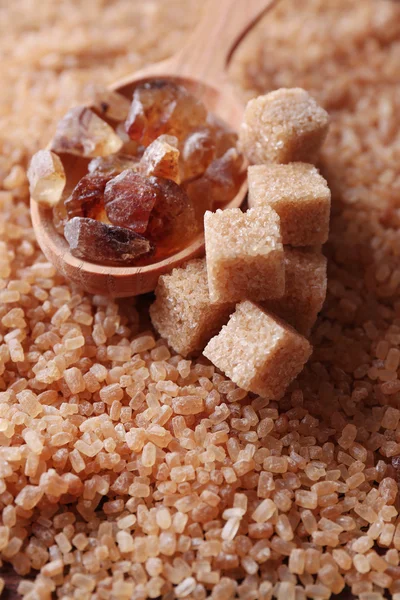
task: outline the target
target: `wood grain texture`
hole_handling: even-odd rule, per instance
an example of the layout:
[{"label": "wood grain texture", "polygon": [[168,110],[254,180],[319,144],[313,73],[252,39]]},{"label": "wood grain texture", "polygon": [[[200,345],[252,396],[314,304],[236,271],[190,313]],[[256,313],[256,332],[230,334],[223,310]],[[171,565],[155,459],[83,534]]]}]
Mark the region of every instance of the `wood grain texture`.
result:
[{"label": "wood grain texture", "polygon": [[[234,49],[243,37],[272,4],[275,0],[217,0],[210,0],[205,16],[189,41],[176,55],[166,61],[152,65],[134,75],[120,81],[110,87],[131,98],[134,87],[139,83],[162,76],[185,86],[194,94],[202,99],[207,108],[225,120],[232,128],[237,130],[242,119],[243,105],[233,92],[227,78],[226,67]],[[31,200],[31,217],[37,240],[44,254],[65,277],[91,293],[122,297],[136,296],[154,290],[160,275],[168,272],[190,259],[204,255],[204,238],[203,233],[180,252],[168,258],[144,267],[106,267],[73,257],[65,240],[54,228],[51,210],[43,207]],[[67,189],[72,188],[72,182],[77,182],[77,175],[85,172],[87,160],[65,154],[60,156],[67,174]],[[247,193],[247,184],[245,181],[236,197],[223,208],[240,207]]]}]

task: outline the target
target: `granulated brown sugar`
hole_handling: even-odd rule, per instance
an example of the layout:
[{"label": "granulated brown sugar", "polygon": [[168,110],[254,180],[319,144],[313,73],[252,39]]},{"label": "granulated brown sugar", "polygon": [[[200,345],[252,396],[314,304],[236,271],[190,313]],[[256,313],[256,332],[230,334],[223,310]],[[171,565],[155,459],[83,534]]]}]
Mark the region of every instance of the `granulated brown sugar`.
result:
[{"label": "granulated brown sugar", "polygon": [[400,392],[398,373],[400,340],[398,171],[400,144],[397,134],[400,103],[397,90],[400,23],[400,4],[390,0],[282,0],[242,49],[234,62],[235,77],[243,80],[250,97],[280,87],[304,87],[330,112],[331,127],[319,165],[333,192],[329,261],[328,298],[311,340],[315,350],[306,368],[279,404],[248,395],[200,359],[192,362],[175,355],[140,324],[133,304],[86,296],[68,286],[39,253],[30,227],[24,169],[26,156],[47,142],[56,119],[74,103],[83,102],[90,81],[110,81],[177,48],[199,13],[196,2],[30,2],[26,0],[0,7],[3,86],[0,101],[1,178],[0,269],[0,454],[1,560],[23,576],[31,572],[36,580],[22,582],[18,590],[29,600],[46,600],[54,588],[58,598],[141,600],[154,597],[226,600],[236,597],[245,600],[327,598],[347,584],[361,600],[381,600],[383,592],[397,600],[400,593],[400,528],[398,491]]}]

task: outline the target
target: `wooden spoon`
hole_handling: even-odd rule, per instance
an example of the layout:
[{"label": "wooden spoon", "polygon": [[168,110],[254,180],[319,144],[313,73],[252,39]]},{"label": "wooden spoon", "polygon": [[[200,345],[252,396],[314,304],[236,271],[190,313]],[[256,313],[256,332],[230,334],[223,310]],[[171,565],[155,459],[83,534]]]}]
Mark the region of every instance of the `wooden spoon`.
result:
[{"label": "wooden spoon", "polygon": [[[243,38],[275,0],[209,0],[203,19],[186,45],[170,59],[148,66],[135,74],[117,82],[109,87],[131,99],[134,88],[139,84],[157,78],[169,79],[184,86],[203,101],[208,110],[220,117],[236,131],[239,127],[243,114],[243,105],[236,96],[227,78],[226,68],[235,49]],[[111,267],[84,261],[73,256],[65,239],[54,229],[52,211],[31,200],[31,213],[33,225],[38,242],[44,254],[65,277],[91,293],[108,294],[114,297],[134,296],[155,290],[159,276],[190,259],[204,255],[204,237],[201,233],[185,248],[176,254],[149,265],[137,267]],[[62,154],[62,158],[67,178],[66,194],[71,190],[86,172],[87,160],[72,155]],[[223,208],[240,207],[247,192],[247,184],[245,181],[236,197]]]}]

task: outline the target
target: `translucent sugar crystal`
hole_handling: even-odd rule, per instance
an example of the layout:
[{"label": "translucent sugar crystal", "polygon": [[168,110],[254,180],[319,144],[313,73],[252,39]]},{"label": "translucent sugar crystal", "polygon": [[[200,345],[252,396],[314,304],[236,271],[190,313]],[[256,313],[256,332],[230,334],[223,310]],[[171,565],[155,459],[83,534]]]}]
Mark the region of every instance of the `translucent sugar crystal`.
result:
[{"label": "translucent sugar crystal", "polygon": [[180,153],[178,147],[178,139],[174,136],[164,134],[155,139],[146,149],[140,161],[140,169],[143,174],[147,176],[155,176],[173,180],[177,183],[180,183],[179,170],[179,157]]},{"label": "translucent sugar crystal", "polygon": [[61,198],[66,182],[66,178],[63,165],[59,157],[54,153],[48,150],[40,150],[33,156],[27,173],[30,185],[30,194],[33,200],[44,206],[51,207],[57,205]]},{"label": "translucent sugar crystal", "polygon": [[100,173],[116,175],[127,169],[137,169],[139,165],[139,161],[138,159],[126,154],[117,154],[104,157],[98,157],[91,160],[88,166],[89,173]]},{"label": "translucent sugar crystal", "polygon": [[227,320],[234,307],[232,304],[211,304],[209,297],[205,259],[196,259],[189,262],[183,267],[173,269],[171,273],[160,277],[155,293],[156,299],[150,309],[150,313],[153,325],[175,351],[186,357],[190,353],[201,351],[207,342],[221,327]]},{"label": "translucent sugar crystal", "polygon": [[215,144],[215,154],[217,158],[221,157],[225,152],[231,148],[236,148],[238,140],[238,134],[228,126],[225,122],[213,113],[209,113],[207,117],[207,124],[212,132]]},{"label": "translucent sugar crystal", "polygon": [[200,230],[197,222],[193,205],[183,188],[171,180],[159,178],[155,178],[159,191],[159,195],[150,217],[148,227],[146,233],[150,240],[157,242],[157,247],[167,244],[171,250],[180,248],[184,244],[190,240]]},{"label": "translucent sugar crystal", "polygon": [[128,170],[123,172],[108,183],[105,190],[105,205],[108,218],[113,224],[128,228],[138,233],[142,233],[150,240],[157,243],[157,247],[167,246],[170,252],[179,247],[192,237],[198,230],[194,209],[185,191],[172,180],[153,177],[146,177],[132,170]]},{"label": "translucent sugar crystal", "polygon": [[53,218],[54,226],[57,232],[63,235],[64,231],[64,226],[68,219],[66,208],[64,202],[59,202],[53,209]]},{"label": "translucent sugar crystal", "polygon": [[75,257],[108,265],[127,265],[134,264],[137,259],[151,255],[155,247],[146,239],[134,232],[124,228],[108,225],[89,218],[75,217],[66,223],[64,230],[65,237],[70,246],[71,252]]},{"label": "translucent sugar crystal", "polygon": [[208,127],[202,127],[196,129],[188,135],[182,143],[181,148],[181,155],[180,166],[181,178],[183,181],[197,177],[203,174],[215,156],[215,152],[216,144],[212,130]]},{"label": "translucent sugar crystal", "polygon": [[104,191],[107,183],[113,175],[94,172],[85,176],[78,182],[69,198],[64,202],[68,218],[79,217],[86,217],[94,219],[104,220]]},{"label": "translucent sugar crystal", "polygon": [[230,148],[220,157],[211,162],[204,175],[209,182],[214,202],[223,204],[230,201],[237,193],[244,179],[245,175],[242,171],[243,161],[243,156],[234,148]]},{"label": "translucent sugar crystal", "polygon": [[90,158],[100,156],[106,156],[118,152],[121,148],[123,144],[122,140],[117,136],[112,127],[88,108],[84,107],[75,107],[68,112],[58,124],[52,144],[52,149],[56,152],[63,152]]},{"label": "translucent sugar crystal", "polygon": [[197,223],[198,222],[202,227],[205,211],[212,211],[214,207],[214,201],[210,182],[204,177],[199,177],[199,178],[185,182],[183,186],[194,208]]},{"label": "translucent sugar crystal", "polygon": [[319,173],[315,165],[299,162],[281,165],[276,164],[258,165],[250,166],[248,170],[248,179],[249,191],[248,202],[250,207],[269,205],[280,215],[283,243],[295,246],[306,246],[325,243],[328,237],[331,200],[331,194],[326,181]]},{"label": "translucent sugar crystal", "polygon": [[196,211],[197,218],[201,221],[206,210],[213,210],[216,204],[222,205],[231,201],[239,191],[240,187],[244,180],[245,175],[242,170],[243,158],[235,148],[229,148],[224,155],[212,161],[202,176],[189,182],[185,187],[188,195],[192,201]]},{"label": "translucent sugar crystal", "polygon": [[285,275],[285,294],[278,300],[270,300],[262,303],[263,307],[284,319],[303,335],[308,336],[315,322],[325,300],[327,285],[327,278],[326,274],[327,262],[321,251],[308,248],[292,248],[287,245],[284,249]]},{"label": "translucent sugar crystal", "polygon": [[139,141],[132,140],[126,131],[125,126],[125,122],[119,122],[116,128],[116,132],[123,142],[123,145],[121,149],[122,153],[136,157],[138,160],[143,154],[145,148]]},{"label": "translucent sugar crystal", "polygon": [[238,304],[227,325],[223,327],[218,335],[212,338],[204,350],[203,354],[240,387],[247,391],[251,391],[268,399],[280,399],[290,383],[300,372],[310,356],[312,348],[306,339],[271,313],[267,313],[250,301],[245,301]]},{"label": "translucent sugar crystal", "polygon": [[248,102],[245,110],[244,119],[240,132],[240,139],[241,147],[250,162],[254,164],[261,164],[270,162],[281,163],[287,163],[296,161],[315,162],[320,148],[327,134],[329,118],[327,112],[304,90],[300,88],[282,88],[253,99]]},{"label": "translucent sugar crystal", "polygon": [[130,107],[130,101],[124,95],[95,84],[90,87],[90,94],[94,109],[102,116],[118,121],[124,121],[128,115]]},{"label": "translucent sugar crystal", "polygon": [[127,132],[132,139],[138,141],[147,146],[160,135],[167,133],[182,139],[187,133],[204,122],[207,116],[207,111],[202,102],[188,92],[184,87],[167,80],[160,79],[147,82],[136,87],[128,117],[125,124]]},{"label": "translucent sugar crystal", "polygon": [[123,171],[123,172],[109,181],[105,189],[105,203],[107,215],[111,222],[115,225],[126,227],[138,233],[144,233],[147,228],[151,212],[159,196],[159,189],[154,178],[147,178],[131,169]]},{"label": "translucent sugar crystal", "polygon": [[279,217],[274,210],[269,207],[250,209],[245,213],[238,208],[206,212],[204,220],[204,225],[208,278],[210,296],[211,302],[233,302],[246,299],[259,300],[282,297],[285,290],[285,278],[284,255],[281,237]]}]

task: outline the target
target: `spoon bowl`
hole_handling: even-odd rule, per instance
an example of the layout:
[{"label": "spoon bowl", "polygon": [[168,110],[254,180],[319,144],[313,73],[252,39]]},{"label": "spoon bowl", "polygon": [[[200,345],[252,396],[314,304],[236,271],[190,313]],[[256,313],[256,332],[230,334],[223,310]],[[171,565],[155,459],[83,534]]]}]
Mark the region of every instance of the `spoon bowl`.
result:
[{"label": "spoon bowl", "polygon": [[[187,46],[171,59],[149,66],[137,73],[113,84],[110,88],[130,99],[136,86],[154,79],[169,80],[184,87],[203,102],[207,109],[221,119],[234,130],[238,131],[243,115],[243,104],[235,95],[226,77],[226,65],[235,48],[250,28],[271,5],[271,0],[247,0],[246,6],[236,0],[221,0],[217,3],[211,0],[204,18]],[[122,297],[133,296],[153,291],[160,275],[167,273],[188,260],[204,255],[204,234],[200,234],[176,254],[144,266],[112,267],[86,261],[73,256],[64,237],[57,232],[54,225],[52,210],[42,206],[31,199],[31,217],[37,240],[43,252],[61,274],[90,293]],[[83,175],[87,173],[88,160],[74,155],[59,154],[65,170],[67,180],[64,197],[68,196]],[[236,196],[221,209],[240,207],[247,193],[247,184],[245,180]]]}]

